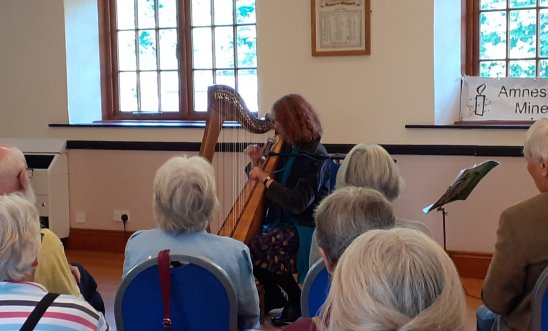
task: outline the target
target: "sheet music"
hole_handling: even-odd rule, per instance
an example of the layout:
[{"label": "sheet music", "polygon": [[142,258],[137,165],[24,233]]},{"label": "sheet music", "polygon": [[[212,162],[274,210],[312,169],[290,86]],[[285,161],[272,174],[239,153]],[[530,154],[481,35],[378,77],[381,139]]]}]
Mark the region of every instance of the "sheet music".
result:
[{"label": "sheet music", "polygon": [[490,170],[499,165],[499,161],[489,160],[468,168],[462,169],[442,196],[434,203],[424,208],[422,212],[427,213],[434,209],[456,200],[465,200],[477,185],[479,182]]}]

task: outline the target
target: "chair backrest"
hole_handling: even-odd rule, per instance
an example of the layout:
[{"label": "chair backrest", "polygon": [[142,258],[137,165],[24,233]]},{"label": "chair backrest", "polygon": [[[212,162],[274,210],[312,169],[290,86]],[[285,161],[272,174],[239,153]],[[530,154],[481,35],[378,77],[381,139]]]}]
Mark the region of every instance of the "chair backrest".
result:
[{"label": "chair backrest", "polygon": [[330,191],[334,191],[336,182],[336,176],[341,164],[338,160],[331,160],[329,166],[330,164]]},{"label": "chair backrest", "polygon": [[532,310],[532,330],[536,330],[547,331],[548,329],[548,267],[546,267],[538,279],[533,290],[532,295],[532,300],[531,304]]},{"label": "chair backrest", "polygon": [[[170,253],[171,266],[170,270],[171,280],[171,329],[190,331],[228,330],[233,331],[237,330],[237,300],[234,288],[225,271],[208,259],[195,255]],[[141,263],[129,271],[122,281],[116,295],[114,307],[116,325],[118,331],[130,330],[164,330],[162,323],[164,315],[157,256]]]},{"label": "chair backrest", "polygon": [[303,317],[312,317],[317,315],[326,299],[329,291],[330,283],[329,275],[325,266],[323,259],[319,258],[309,270],[304,281],[301,296],[301,309]]}]

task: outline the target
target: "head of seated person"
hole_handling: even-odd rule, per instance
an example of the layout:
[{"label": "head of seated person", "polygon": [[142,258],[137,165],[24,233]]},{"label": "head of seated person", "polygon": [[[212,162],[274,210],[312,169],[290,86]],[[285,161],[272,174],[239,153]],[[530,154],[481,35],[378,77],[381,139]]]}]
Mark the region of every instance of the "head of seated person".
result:
[{"label": "head of seated person", "polygon": [[316,232],[316,237],[321,255],[326,265],[328,272],[332,273],[339,259],[344,251],[353,240],[364,232],[374,229],[385,229],[394,227],[395,221],[392,204],[380,193],[375,190],[366,188],[349,186],[336,190],[322,201],[315,212]]},{"label": "head of seated person", "polygon": [[4,145],[0,145],[0,194],[8,194],[16,192],[23,194],[26,199],[32,202],[35,202],[35,196],[26,172],[27,164],[23,153],[15,147]]},{"label": "head of seated person", "polygon": [[203,231],[209,224],[219,205],[216,190],[213,166],[201,157],[195,156],[191,157],[183,156],[178,156],[172,158],[159,168],[154,178],[153,197],[153,214],[159,228],[167,232],[176,233],[185,233]]},{"label": "head of seated person", "polygon": [[385,149],[379,145],[375,144],[366,144],[362,143],[353,147],[342,162],[337,174],[336,181],[336,188],[349,186],[366,187],[374,189],[382,193],[391,201],[395,200],[399,195],[404,184],[403,180],[400,176],[398,168],[395,161]]},{"label": "head of seated person", "polygon": [[[19,193],[14,193],[7,195],[0,195],[0,300],[4,301],[16,299],[21,303],[15,306],[9,304],[2,306],[2,311],[6,313],[0,317],[0,326],[19,326],[24,324],[27,318],[25,315],[15,319],[9,317],[24,312],[30,313],[49,291],[35,279],[36,268],[43,260],[38,261],[41,244],[41,238],[38,212],[32,203]],[[109,330],[103,315],[97,312],[88,304],[84,300],[72,295],[62,294],[54,297],[55,303],[53,307],[45,306],[50,313],[60,313],[58,318],[40,319],[35,330],[53,330],[66,329],[69,321],[71,330]]]},{"label": "head of seated person", "polygon": [[538,120],[531,126],[526,135],[523,152],[527,163],[527,170],[534,181],[537,188],[541,193],[548,191],[548,118],[543,118]]},{"label": "head of seated person", "polygon": [[38,263],[37,259],[40,248],[40,229],[38,213],[32,203],[27,200],[20,194],[15,193],[7,195],[0,195],[0,281],[33,281],[35,269]]},{"label": "head of seated person", "polygon": [[427,330],[431,331],[466,330],[466,307],[463,290],[456,269],[448,256],[438,244],[424,234],[416,230],[401,228],[394,228],[387,230],[371,230],[361,235],[351,243],[342,256],[335,270],[329,294],[318,321],[319,330]]},{"label": "head of seated person", "polygon": [[[366,144],[362,143],[353,147],[342,162],[336,177],[336,188],[350,186],[365,187],[374,189],[382,193],[389,201],[395,201],[398,197],[405,185],[403,180],[400,175],[396,162],[386,150],[382,146],[375,144]],[[420,231],[432,237],[430,229],[420,221],[410,220],[400,217],[396,217],[396,226],[410,228]]]}]

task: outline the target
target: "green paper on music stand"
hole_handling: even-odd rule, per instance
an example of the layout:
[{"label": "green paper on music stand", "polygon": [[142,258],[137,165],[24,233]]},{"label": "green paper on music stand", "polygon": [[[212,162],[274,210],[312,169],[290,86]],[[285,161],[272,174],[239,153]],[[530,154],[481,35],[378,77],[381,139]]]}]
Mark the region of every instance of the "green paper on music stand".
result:
[{"label": "green paper on music stand", "polygon": [[493,160],[488,160],[472,167],[471,168],[463,169],[447,190],[435,203],[424,208],[422,212],[427,213],[455,200],[465,200],[470,194],[482,178],[492,169],[500,163]]}]

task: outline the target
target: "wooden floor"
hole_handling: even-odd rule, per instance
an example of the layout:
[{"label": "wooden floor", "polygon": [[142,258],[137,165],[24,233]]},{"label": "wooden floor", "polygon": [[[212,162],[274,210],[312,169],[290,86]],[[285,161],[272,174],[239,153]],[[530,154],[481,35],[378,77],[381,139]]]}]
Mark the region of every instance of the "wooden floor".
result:
[{"label": "wooden floor", "polygon": [[[67,250],[67,256],[70,262],[78,262],[84,265],[95,278],[98,284],[100,292],[105,302],[106,310],[106,317],[112,331],[117,329],[114,320],[113,308],[116,292],[121,280],[122,273],[123,257],[123,253],[117,253],[93,251]],[[461,278],[465,292],[469,311],[469,326],[468,330],[475,330],[476,326],[475,321],[475,311],[481,303],[480,296],[483,281],[479,279]],[[265,325],[257,326],[257,330],[279,330],[268,323],[269,319],[267,316]]]}]

